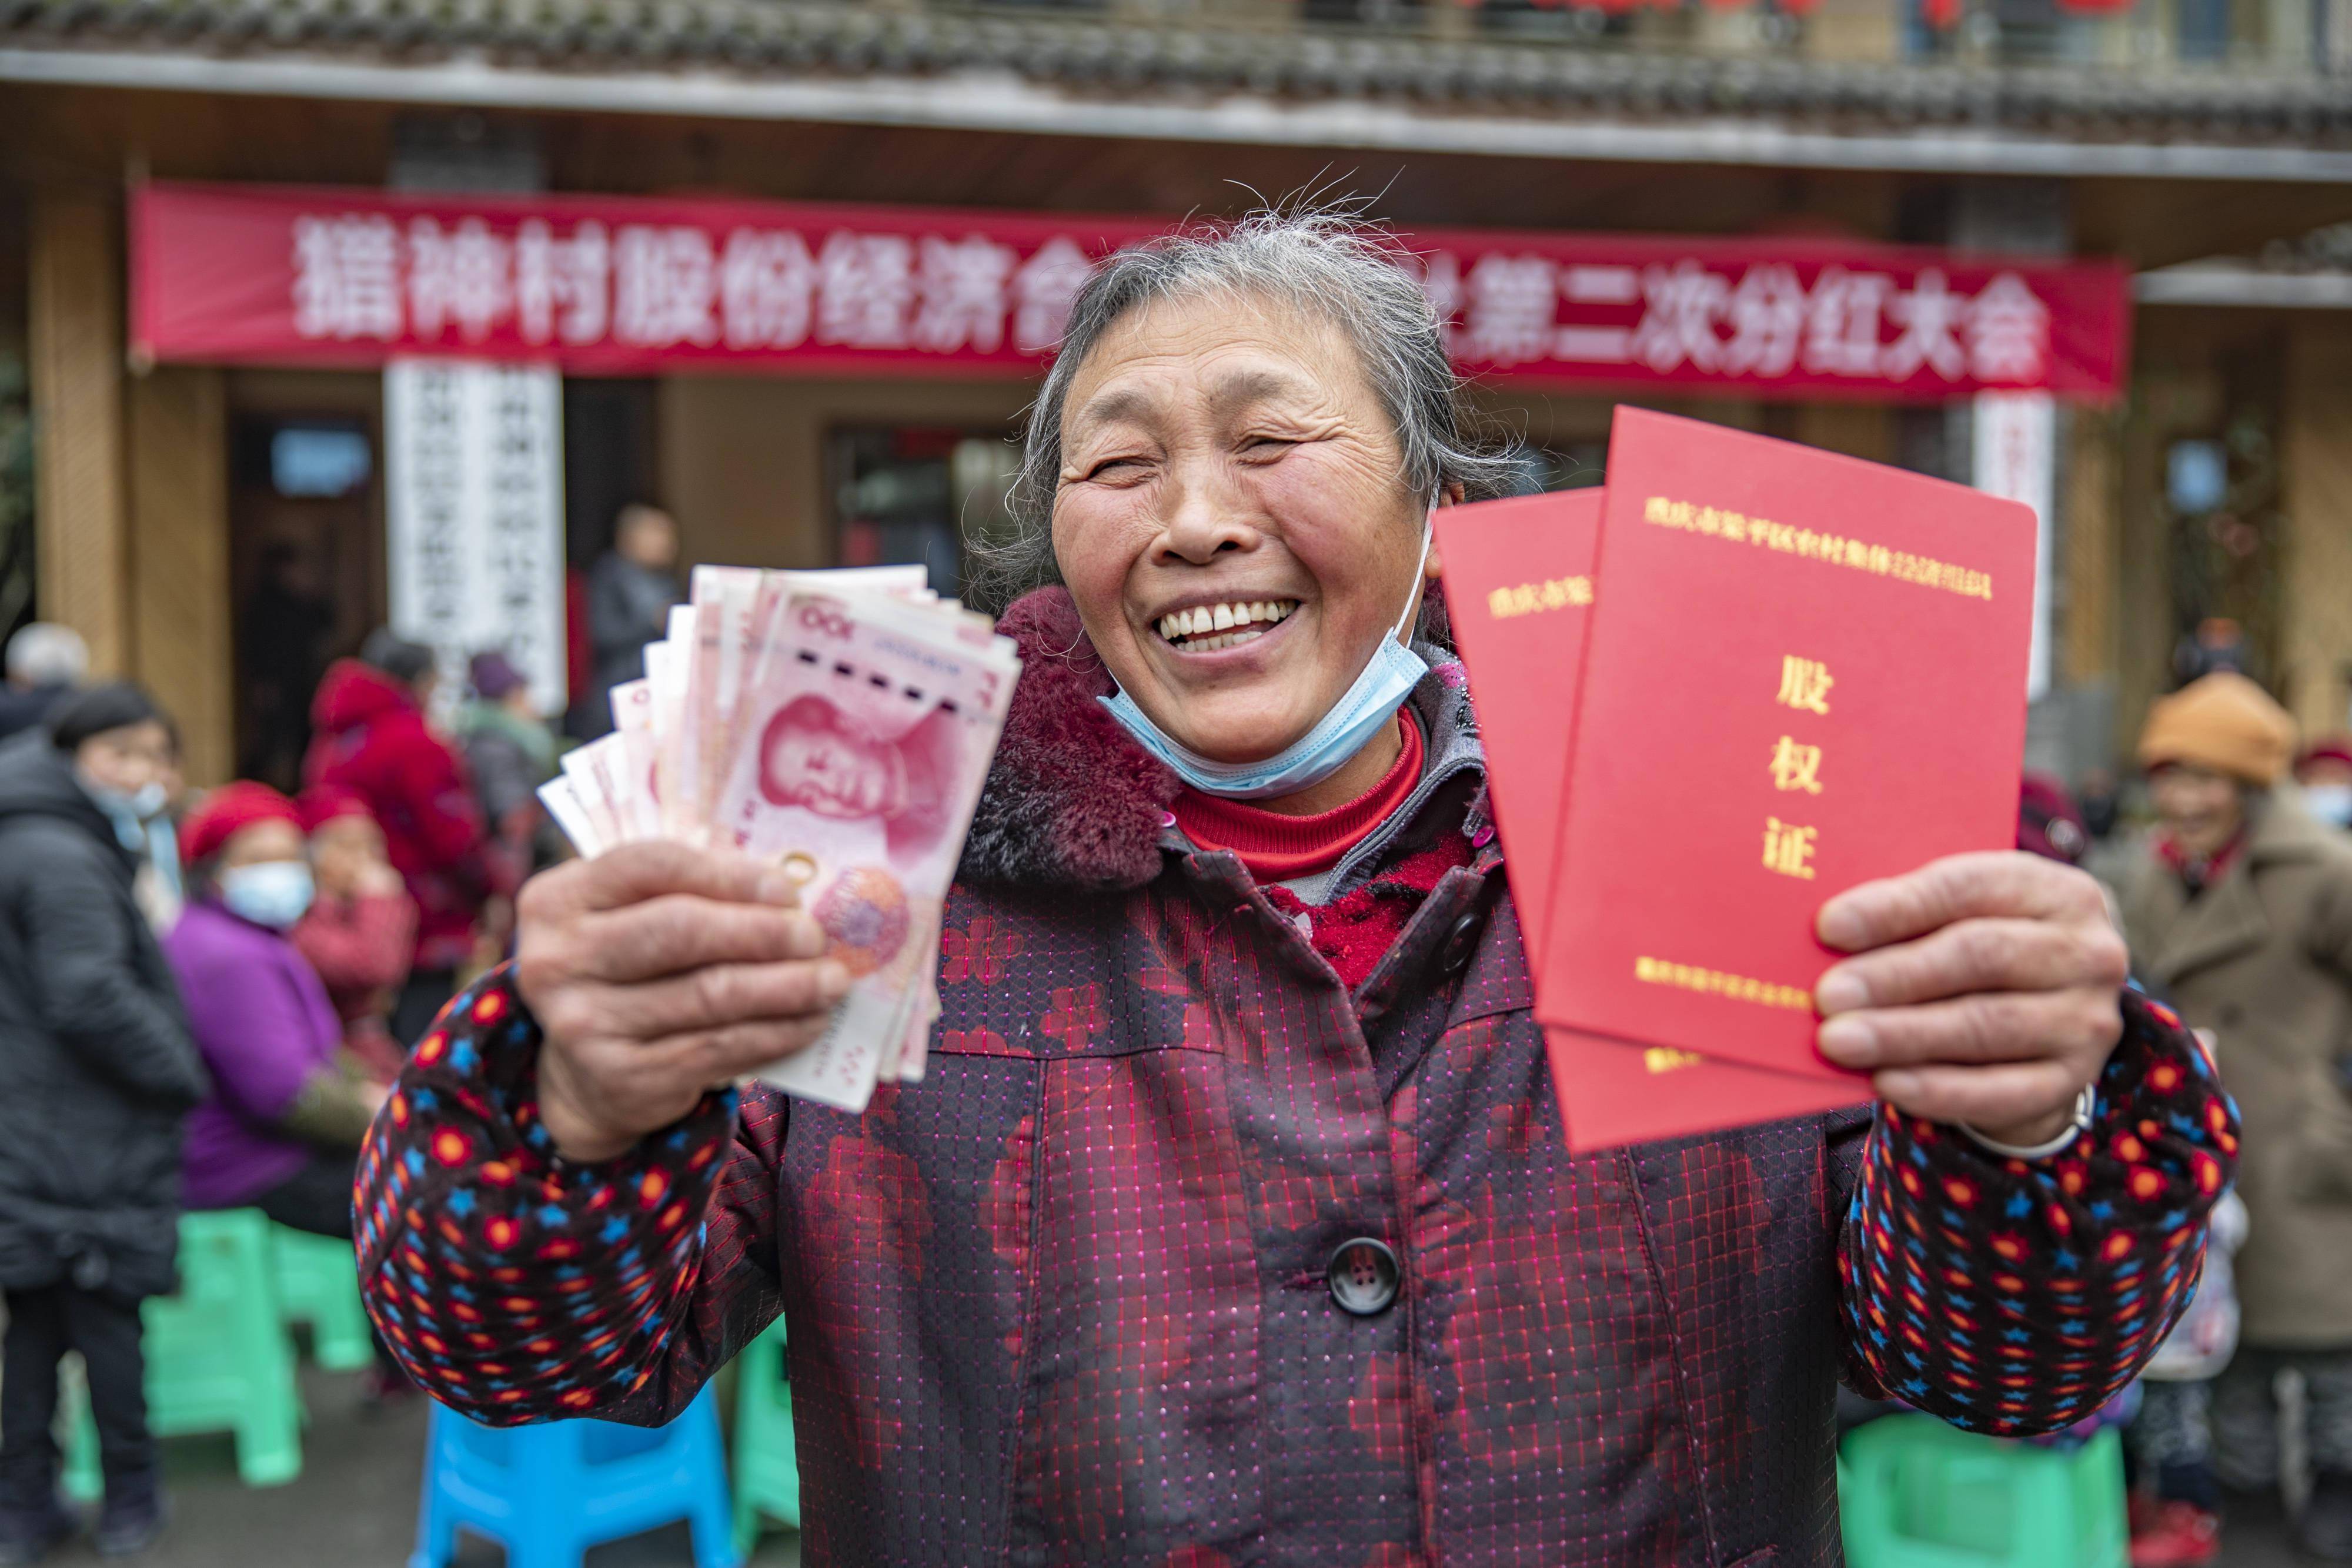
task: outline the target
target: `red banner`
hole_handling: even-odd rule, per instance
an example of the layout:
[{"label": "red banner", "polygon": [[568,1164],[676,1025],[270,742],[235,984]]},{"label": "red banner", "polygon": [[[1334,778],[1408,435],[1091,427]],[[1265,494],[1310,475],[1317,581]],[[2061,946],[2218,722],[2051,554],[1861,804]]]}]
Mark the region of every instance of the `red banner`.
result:
[{"label": "red banner", "polygon": [[[419,195],[365,190],[151,183],[132,196],[131,277],[134,349],[158,361],[364,365],[411,353],[544,361],[586,375],[734,368],[774,373],[1034,374],[1057,339],[1071,298],[1093,257],[1169,227],[1165,222],[954,210],[611,197]],[[2032,389],[2099,401],[2114,395],[2126,371],[2128,274],[2114,262],[2045,263],[1840,242],[1429,230],[1405,236],[1460,369],[1481,377],[1786,398],[1938,402],[1986,389]]]}]

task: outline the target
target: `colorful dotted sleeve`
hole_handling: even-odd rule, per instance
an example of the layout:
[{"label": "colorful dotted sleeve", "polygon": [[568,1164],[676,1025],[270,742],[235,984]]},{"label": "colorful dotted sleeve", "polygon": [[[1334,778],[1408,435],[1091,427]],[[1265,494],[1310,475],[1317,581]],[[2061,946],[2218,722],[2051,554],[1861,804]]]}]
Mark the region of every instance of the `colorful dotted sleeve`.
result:
[{"label": "colorful dotted sleeve", "polygon": [[2032,1163],[1997,1156],[1955,1129],[1882,1110],[1846,1218],[1841,1250],[1850,1383],[1865,1393],[1889,1395],[1968,1428],[2013,1436],[2054,1431],[2091,1413],[2139,1372],[2187,1304],[2203,1266],[2206,1215],[2231,1178],[2237,1148],[2238,1118],[2203,1050],[2171,1011],[2136,992],[2125,993],[2125,1032],[2101,1079],[2095,1123],[2063,1151]]},{"label": "colorful dotted sleeve", "polygon": [[[562,1161],[535,1118],[536,1029],[499,973],[460,996],[415,1052],[362,1152],[356,1197],[362,1277],[371,1313],[408,1373],[446,1404],[485,1421],[508,1425],[593,1407],[604,1417],[658,1423],[683,1408],[708,1376],[779,1312],[773,1208],[788,1103],[767,1091],[710,1095],[680,1124],[620,1159],[587,1167]],[[2031,1164],[1993,1156],[1955,1130],[1886,1113],[1868,1140],[1841,1249],[1850,1381],[1978,1429],[2021,1434],[2058,1428],[2090,1412],[2138,1370],[2185,1304],[2202,1261],[2204,1215],[2228,1181],[2236,1151],[2236,1116],[2202,1052],[2168,1011],[2127,994],[2125,1033],[2102,1082],[2096,1123],[2065,1152]]]},{"label": "colorful dotted sleeve", "polygon": [[618,1159],[589,1166],[563,1161],[534,1115],[538,1030],[498,970],[456,999],[415,1051],[362,1149],[354,1197],[361,1278],[371,1315],[408,1375],[446,1405],[489,1424],[516,1424],[594,1407],[600,1418],[657,1424],[682,1410],[709,1375],[779,1313],[772,1216],[786,1110],[780,1095],[754,1093],[739,1117],[736,1092],[709,1094],[685,1120]]}]

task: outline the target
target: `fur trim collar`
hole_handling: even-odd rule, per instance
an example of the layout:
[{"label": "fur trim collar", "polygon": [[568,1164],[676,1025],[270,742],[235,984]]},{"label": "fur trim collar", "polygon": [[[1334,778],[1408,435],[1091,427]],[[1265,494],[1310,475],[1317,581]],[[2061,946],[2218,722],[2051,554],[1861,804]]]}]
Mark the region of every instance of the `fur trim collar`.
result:
[{"label": "fur trim collar", "polygon": [[1055,585],[1024,595],[1000,618],[997,630],[1014,639],[1024,664],[1009,707],[1001,740],[963,850],[960,876],[966,883],[1121,890],[1140,886],[1157,877],[1161,866],[1160,832],[1180,786],[1175,774],[1139,747],[1095,699],[1113,694],[1114,683],[1089,643],[1067,590]]}]

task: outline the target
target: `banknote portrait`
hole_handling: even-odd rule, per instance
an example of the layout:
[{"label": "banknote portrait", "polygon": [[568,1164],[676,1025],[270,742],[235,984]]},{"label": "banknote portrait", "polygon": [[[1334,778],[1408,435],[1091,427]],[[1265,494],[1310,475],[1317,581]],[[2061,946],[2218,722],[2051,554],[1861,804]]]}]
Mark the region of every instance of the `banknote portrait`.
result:
[{"label": "banknote portrait", "polygon": [[929,848],[947,826],[942,791],[953,773],[956,726],[952,716],[935,709],[894,740],[877,734],[856,715],[820,695],[799,695],[772,714],[761,735],[759,752],[759,789],[768,801],[843,820],[877,820],[883,823],[894,855],[919,854]]}]

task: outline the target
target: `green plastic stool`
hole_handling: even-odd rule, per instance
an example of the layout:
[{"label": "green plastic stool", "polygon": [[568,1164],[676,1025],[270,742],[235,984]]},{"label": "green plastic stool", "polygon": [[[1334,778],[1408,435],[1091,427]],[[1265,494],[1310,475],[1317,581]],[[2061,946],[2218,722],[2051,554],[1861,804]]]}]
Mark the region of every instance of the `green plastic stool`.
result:
[{"label": "green plastic stool", "polygon": [[797,1529],[802,1516],[790,1388],[784,1369],[785,1325],[781,1318],[739,1354],[733,1466],[733,1538],[737,1552],[747,1559],[761,1531],[763,1515],[786,1528]]},{"label": "green plastic stool", "polygon": [[[180,1218],[179,1291],[145,1301],[142,1313],[150,1428],[159,1438],[227,1430],[236,1437],[239,1479],[251,1487],[289,1483],[300,1474],[302,1408],[297,1385],[295,1347],[281,1316],[274,1275],[270,1222],[259,1210],[246,1208],[185,1214]],[[72,1389],[74,1430],[67,1445],[66,1486],[69,1495],[87,1501],[100,1492],[97,1437],[84,1387]]]},{"label": "green plastic stool", "polygon": [[72,1354],[61,1361],[57,1420],[57,1437],[64,1457],[63,1487],[69,1498],[79,1503],[96,1502],[103,1492],[99,1438],[89,1407],[85,1374],[79,1354]]},{"label": "green plastic stool", "polygon": [[2109,1427],[2073,1451],[1969,1434],[1925,1414],[1880,1418],[1846,1434],[1838,1464],[1844,1550],[1850,1568],[2125,1568],[2127,1551],[2126,1497],[2118,1432]]},{"label": "green plastic stool", "polygon": [[355,1253],[352,1243],[272,1224],[270,1239],[280,1316],[288,1322],[310,1325],[313,1355],[319,1365],[334,1371],[356,1371],[373,1364],[374,1357],[370,1328],[357,1284]]}]

